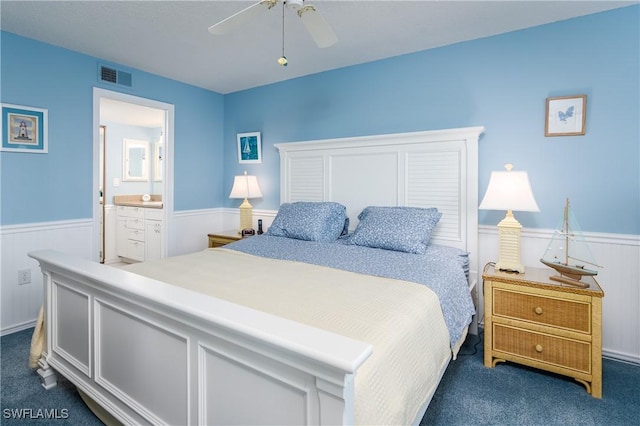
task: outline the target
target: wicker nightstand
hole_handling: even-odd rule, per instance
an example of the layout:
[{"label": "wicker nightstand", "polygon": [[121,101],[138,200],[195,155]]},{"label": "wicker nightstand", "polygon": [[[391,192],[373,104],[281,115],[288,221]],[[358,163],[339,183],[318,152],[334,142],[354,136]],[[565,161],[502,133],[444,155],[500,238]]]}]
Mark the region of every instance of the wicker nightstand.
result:
[{"label": "wicker nightstand", "polygon": [[571,377],[585,385],[588,393],[597,398],[602,398],[602,337],[601,324],[603,291],[592,277],[582,278],[591,285],[586,290],[549,280],[549,276],[554,275],[555,271],[548,269],[527,267],[524,275],[496,271],[489,264],[484,270],[485,330],[484,366],[491,367],[502,361],[510,361]]},{"label": "wicker nightstand", "polygon": [[242,238],[238,231],[223,231],[223,232],[208,234],[208,248],[220,247],[238,240]]}]

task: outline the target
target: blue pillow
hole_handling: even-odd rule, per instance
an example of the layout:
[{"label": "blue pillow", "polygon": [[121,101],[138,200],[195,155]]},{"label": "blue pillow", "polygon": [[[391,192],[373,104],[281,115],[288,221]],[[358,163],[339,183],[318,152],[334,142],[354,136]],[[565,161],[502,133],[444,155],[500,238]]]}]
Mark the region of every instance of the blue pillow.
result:
[{"label": "blue pillow", "polygon": [[435,208],[399,207],[375,207],[371,206],[364,209],[358,217],[360,221],[356,229],[349,240],[350,244],[418,254],[425,254],[431,233],[439,221],[442,214]]},{"label": "blue pillow", "polygon": [[338,203],[332,202],[296,202],[282,204],[272,224],[267,231],[267,235],[278,236],[310,241],[334,242],[343,234],[345,227],[348,227],[348,219],[346,213],[346,207]]}]

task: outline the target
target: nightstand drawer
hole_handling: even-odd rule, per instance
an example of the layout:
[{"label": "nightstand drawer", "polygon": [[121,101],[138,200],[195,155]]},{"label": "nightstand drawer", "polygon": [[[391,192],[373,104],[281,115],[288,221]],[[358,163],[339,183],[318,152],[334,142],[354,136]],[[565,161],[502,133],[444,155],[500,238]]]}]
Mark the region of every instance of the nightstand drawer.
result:
[{"label": "nightstand drawer", "polygon": [[555,365],[564,368],[568,368],[591,375],[591,343],[572,340],[510,327],[493,323],[493,350],[506,353],[536,361]]},{"label": "nightstand drawer", "polygon": [[584,333],[591,333],[591,319],[590,304],[577,301],[558,299],[510,291],[498,288],[493,288],[493,315],[528,321],[540,324],[563,328]]},{"label": "nightstand drawer", "polygon": [[212,234],[208,234],[208,247],[210,248],[221,247],[225,245],[239,240],[242,238],[237,231],[227,231],[222,233]]}]

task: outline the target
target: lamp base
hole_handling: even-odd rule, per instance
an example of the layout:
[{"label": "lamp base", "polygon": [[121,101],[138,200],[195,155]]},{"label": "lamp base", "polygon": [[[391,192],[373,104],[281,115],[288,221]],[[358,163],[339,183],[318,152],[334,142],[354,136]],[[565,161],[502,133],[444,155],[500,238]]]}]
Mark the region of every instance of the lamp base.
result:
[{"label": "lamp base", "polygon": [[514,217],[512,211],[508,210],[507,214],[503,220],[498,224],[498,260],[496,263],[495,268],[502,271],[518,273],[524,273],[525,269],[520,261],[521,251],[521,232],[522,226]]},{"label": "lamp base", "polygon": [[240,213],[240,227],[239,234],[241,234],[243,229],[251,229],[253,225],[252,209],[252,205],[249,203],[248,199],[245,198],[243,202],[239,207]]}]

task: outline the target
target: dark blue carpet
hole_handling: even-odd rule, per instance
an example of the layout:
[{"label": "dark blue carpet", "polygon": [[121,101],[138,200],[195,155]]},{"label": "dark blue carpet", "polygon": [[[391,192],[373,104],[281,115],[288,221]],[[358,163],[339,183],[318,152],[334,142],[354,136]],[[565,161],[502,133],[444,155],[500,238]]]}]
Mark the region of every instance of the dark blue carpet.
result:
[{"label": "dark blue carpet", "polygon": [[[422,425],[623,425],[640,425],[640,366],[604,359],[603,364],[603,397],[600,401],[588,395],[582,385],[571,379],[508,363],[501,363],[493,369],[483,367],[483,347],[477,336],[470,336],[460,352],[464,354],[451,362],[422,421]],[[1,337],[0,424],[5,425],[29,424],[56,425],[98,425],[102,424],[84,404],[74,387],[66,380],[60,379],[57,387],[47,391],[41,387],[39,377],[27,365],[32,329]]]},{"label": "dark blue carpet", "polygon": [[74,425],[85,426],[103,424],[86,406],[72,384],[58,375],[58,386],[47,391],[40,385],[40,379],[35,370],[29,369],[28,362],[33,327],[27,330],[0,337],[0,352],[1,372],[0,381],[1,407],[0,425],[7,425],[37,424],[46,425]]},{"label": "dark blue carpet", "polygon": [[460,353],[474,353],[474,343],[477,351],[474,355],[459,356],[457,360],[451,362],[422,421],[421,425],[545,425],[640,425],[640,366],[607,359],[603,359],[603,399],[596,399],[587,394],[584,386],[573,379],[510,363],[498,363],[495,368],[485,368],[483,364],[483,342],[476,336],[469,336]]}]

